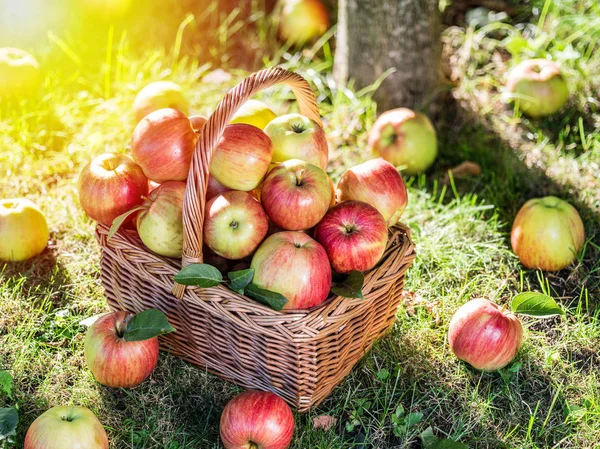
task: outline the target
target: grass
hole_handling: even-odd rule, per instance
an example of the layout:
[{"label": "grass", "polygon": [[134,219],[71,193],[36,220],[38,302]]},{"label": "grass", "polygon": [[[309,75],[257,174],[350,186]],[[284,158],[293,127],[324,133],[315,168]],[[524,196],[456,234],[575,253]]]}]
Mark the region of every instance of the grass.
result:
[{"label": "grass", "polygon": [[[597,174],[600,151],[599,77],[598,26],[600,9],[594,1],[546,1],[536,3],[538,12],[516,18],[513,24],[494,25],[478,30],[450,26],[443,35],[447,73],[455,87],[446,113],[439,118],[440,156],[429,174],[408,179],[410,203],[403,219],[412,227],[419,254],[406,279],[407,300],[390,335],[378,342],[334,393],[314,411],[297,416],[293,448],[391,447],[422,447],[420,435],[430,427],[438,438],[450,438],[476,448],[594,448],[600,436],[600,279],[599,273],[600,187]],[[105,151],[124,151],[134,126],[131,110],[132,97],[149,80],[168,78],[184,85],[195,112],[208,114],[225,92],[247,72],[228,68],[231,78],[222,82],[202,82],[211,69],[204,62],[229,64],[228,30],[221,26],[222,35],[199,62],[186,54],[187,46],[138,53],[129,48],[129,36],[114,28],[110,58],[105,45],[93,51],[73,38],[55,35],[41,57],[46,76],[43,96],[17,104],[0,104],[0,165],[7,174],[0,184],[0,197],[26,196],[37,202],[47,216],[52,234],[47,251],[29,262],[0,266],[0,369],[8,369],[15,381],[15,400],[0,395],[0,407],[17,405],[21,418],[15,443],[3,443],[7,447],[20,447],[28,425],[43,411],[52,405],[75,404],[90,407],[105,425],[114,448],[180,448],[219,447],[218,422],[223,405],[240,389],[164,353],[152,378],[133,391],[113,390],[99,386],[86,368],[82,353],[85,330],[79,321],[107,310],[99,277],[99,250],[93,235],[94,226],[77,205],[76,175],[91,157]],[[479,373],[452,357],[446,341],[447,324],[455,310],[470,298],[485,297],[506,304],[515,293],[530,290],[545,291],[561,301],[567,316],[545,320],[524,319],[525,341],[513,364],[497,373]],[[377,110],[368,93],[334,84],[329,43],[322,43],[300,54],[270,48],[270,60],[255,56],[268,65],[278,63],[301,72],[310,80],[317,93],[334,156],[329,169],[334,178],[346,167],[365,158],[366,136]],[[576,263],[557,274],[524,270],[510,250],[508,237],[514,213],[530,196],[558,195],[574,203],[584,219],[588,243]],[[554,117],[531,122],[501,101],[504,72],[523,58],[548,55],[560,61],[567,74],[572,95],[566,108]],[[465,160],[478,162],[483,175],[442,183],[447,169]],[[262,95],[280,114],[292,107],[288,91],[276,89]],[[330,431],[314,429],[312,418],[324,414],[338,419]],[[260,31],[259,45],[270,34],[259,14],[252,19]]]}]

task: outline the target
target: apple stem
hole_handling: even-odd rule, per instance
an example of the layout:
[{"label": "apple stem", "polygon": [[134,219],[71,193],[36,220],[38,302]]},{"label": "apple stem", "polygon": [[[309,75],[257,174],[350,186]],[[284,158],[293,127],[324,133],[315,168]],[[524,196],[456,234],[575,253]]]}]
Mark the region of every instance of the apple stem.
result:
[{"label": "apple stem", "polygon": [[247,449],[259,449],[259,448],[258,444],[255,443],[251,441],[249,443],[249,448]]},{"label": "apple stem", "polygon": [[503,313],[506,309],[506,304],[503,304],[500,309],[500,312]]},{"label": "apple stem", "polygon": [[306,170],[302,169],[300,170],[299,170],[296,176],[296,184],[297,186],[301,186],[303,181],[303,177],[305,173],[305,171]]}]

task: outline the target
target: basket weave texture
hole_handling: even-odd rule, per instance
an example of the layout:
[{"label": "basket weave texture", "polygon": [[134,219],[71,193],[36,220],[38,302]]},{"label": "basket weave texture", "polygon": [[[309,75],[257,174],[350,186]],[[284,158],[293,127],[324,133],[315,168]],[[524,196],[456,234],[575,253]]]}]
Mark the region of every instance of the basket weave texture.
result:
[{"label": "basket weave texture", "polygon": [[390,329],[394,322],[404,283],[404,275],[416,256],[408,227],[400,223],[390,229],[387,249],[378,265],[366,273],[363,290],[364,300],[332,296],[325,303],[308,310],[278,312],[222,286],[204,289],[174,285],[174,275],[185,265],[202,262],[202,232],[206,190],[210,163],[215,146],[233,115],[244,102],[260,90],[281,82],[291,87],[298,101],[301,113],[321,124],[320,117],[315,98],[307,82],[297,74],[277,67],[254,73],[229,91],[204,126],[197,142],[188,178],[183,210],[184,230],[184,251],[182,261],[156,255],[145,247],[135,232],[121,229],[108,241],[108,227],[98,224],[96,235],[102,251],[101,276],[110,308],[137,313],[150,307],[162,310],[177,331],[161,337],[161,348],[242,387],[275,392],[299,411],[305,411],[319,404],[338,385],[376,340]]}]

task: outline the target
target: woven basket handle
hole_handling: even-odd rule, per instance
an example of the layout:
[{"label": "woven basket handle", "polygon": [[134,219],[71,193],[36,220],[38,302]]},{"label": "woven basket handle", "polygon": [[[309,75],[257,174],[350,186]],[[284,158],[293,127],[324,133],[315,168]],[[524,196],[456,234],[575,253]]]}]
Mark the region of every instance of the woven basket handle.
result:
[{"label": "woven basket handle", "polygon": [[[287,84],[295,94],[301,113],[322,126],[319,109],[314,95],[307,81],[298,74],[277,67],[262,70],[251,75],[242,81],[227,93],[203,127],[193,155],[184,198],[183,212],[184,238],[182,262],[183,267],[193,263],[202,263],[203,227],[209,169],[213,156],[215,148],[225,129],[235,113],[248,99],[258,92],[279,83]],[[172,291],[174,295],[181,299],[185,291],[185,285],[175,284]]]}]

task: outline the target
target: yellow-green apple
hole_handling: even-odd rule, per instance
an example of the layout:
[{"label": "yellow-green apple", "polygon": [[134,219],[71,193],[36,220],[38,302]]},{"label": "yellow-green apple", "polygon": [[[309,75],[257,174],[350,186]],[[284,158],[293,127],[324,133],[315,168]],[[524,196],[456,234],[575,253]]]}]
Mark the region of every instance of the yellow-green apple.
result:
[{"label": "yellow-green apple", "polygon": [[268,170],[272,155],[273,149],[271,141],[267,135],[260,129],[254,126],[246,124],[227,125],[221,137],[216,146],[210,168],[210,174],[221,184],[233,190],[250,191],[258,187]]},{"label": "yellow-green apple", "polygon": [[105,225],[110,226],[115,218],[143,202],[143,197],[149,193],[149,182],[142,170],[128,155],[117,153],[104,153],[92,159],[83,169],[79,176],[78,184],[79,200],[82,207],[86,214],[96,221]]},{"label": "yellow-green apple", "polygon": [[448,336],[451,350],[459,359],[468,363],[478,370],[493,371],[502,368],[512,361],[521,345],[523,332],[521,324],[516,316],[486,299],[478,298],[470,301],[459,308],[450,322]]},{"label": "yellow-green apple", "polygon": [[551,115],[560,110],[567,100],[569,95],[567,83],[559,67],[555,62],[543,59],[524,60],[510,71],[507,82],[507,90],[524,113],[534,118]]},{"label": "yellow-green apple", "polygon": [[379,262],[385,250],[388,239],[388,231],[386,223],[380,212],[374,207],[366,203],[358,201],[345,201],[331,208],[315,228],[314,237],[324,248],[335,271],[341,273],[348,273],[353,270],[364,271],[371,269]]},{"label": "yellow-green apple", "polygon": [[251,254],[263,240],[269,228],[268,218],[259,202],[248,192],[238,191],[230,191],[214,197],[207,203],[204,221],[204,243],[215,253],[229,259],[241,259]]},{"label": "yellow-green apple", "polygon": [[269,236],[257,249],[252,259],[251,266],[254,270],[253,283],[261,288],[282,294],[288,301],[283,309],[308,309],[321,303],[327,299],[331,287],[332,275],[330,263],[324,248],[317,242],[305,233],[293,231],[282,231]]},{"label": "yellow-green apple", "polygon": [[195,115],[189,117],[190,122],[192,127],[196,133],[199,133],[202,128],[207,121],[208,120],[205,116],[199,115]]},{"label": "yellow-green apple", "polygon": [[511,242],[513,250],[519,258],[522,264],[529,268],[535,268],[547,271],[557,271],[566,267],[574,261],[583,247],[585,240],[585,233],[582,221],[576,209],[566,201],[552,196],[529,200],[522,206],[514,220],[511,235]]},{"label": "yellow-green apple", "polygon": [[33,257],[41,253],[46,247],[49,235],[49,232],[46,220],[39,208],[30,200],[24,198],[0,199],[0,260],[11,261],[23,261]]},{"label": "yellow-green apple", "polygon": [[405,172],[411,175],[425,172],[433,163],[437,155],[437,138],[435,129],[426,115],[406,108],[398,108],[383,113],[375,122],[369,134],[368,141],[369,148],[373,151],[376,156],[380,156],[396,167],[402,166]]},{"label": "yellow-green apple", "polygon": [[160,183],[167,181],[186,181],[196,141],[198,137],[186,115],[174,109],[160,109],[149,114],[139,122],[134,131],[131,144],[131,150],[134,161],[141,167],[145,175],[153,181]]},{"label": "yellow-green apple", "polygon": [[0,49],[0,97],[11,96],[17,97],[28,96],[34,94],[40,86],[41,78],[39,65],[34,56],[24,50],[16,48],[5,47]]},{"label": "yellow-green apple", "polygon": [[150,113],[160,109],[169,108],[175,109],[186,115],[188,114],[188,103],[183,94],[181,86],[173,82],[167,81],[157,81],[147,85],[139,91],[134,101],[133,106],[136,122],[138,122]]},{"label": "yellow-green apple", "polygon": [[170,257],[180,257],[183,249],[183,237],[184,233],[182,211],[186,184],[178,181],[170,181],[162,184],[152,191],[142,205],[145,208],[138,213],[136,223],[138,233],[143,243],[152,251],[160,255]]},{"label": "yellow-green apple", "polygon": [[84,344],[84,352],[87,365],[97,381],[103,385],[114,388],[134,388],[144,381],[153,371],[157,363],[159,352],[158,336],[140,341],[126,341],[124,337],[128,321],[134,316],[124,311],[117,311],[102,316],[88,329]]},{"label": "yellow-green apple", "polygon": [[25,437],[24,449],[72,449],[76,448],[95,449],[108,449],[108,439],[104,428],[93,412],[84,407],[70,406],[57,406],[48,410],[38,417],[30,426]]},{"label": "yellow-green apple", "polygon": [[292,159],[299,159],[308,162],[325,170],[328,162],[328,146],[325,134],[322,128],[317,123],[310,119],[299,114],[287,114],[273,119],[264,129],[265,133],[270,137],[273,144],[273,154],[272,161],[276,163],[283,162]]},{"label": "yellow-green apple", "polygon": [[225,407],[220,418],[220,433],[221,439],[226,449],[285,449],[289,447],[293,436],[294,428],[294,420],[292,411],[285,401],[272,392],[252,391],[247,391],[235,396]]},{"label": "yellow-green apple", "polygon": [[399,172],[393,165],[381,158],[376,158],[358,165],[347,170],[340,179],[337,186],[337,194],[339,201],[355,200],[365,202],[377,208],[385,220],[388,226],[393,226],[398,222],[408,203],[408,198],[406,186]]},{"label": "yellow-green apple", "polygon": [[211,175],[209,175],[207,187],[206,198],[208,201],[216,196],[232,190],[229,188],[221,184]]},{"label": "yellow-green apple", "polygon": [[233,124],[239,123],[252,125],[257,127],[262,130],[266,127],[269,122],[276,118],[276,114],[264,103],[258,100],[250,99],[243,104],[234,115],[230,123]]},{"label": "yellow-green apple", "polygon": [[321,0],[281,0],[279,23],[279,34],[282,39],[295,45],[301,45],[314,40],[322,36],[329,29],[330,24],[327,10]]},{"label": "yellow-green apple", "polygon": [[279,164],[270,171],[261,187],[260,200],[268,216],[275,225],[285,230],[304,230],[315,226],[323,217],[329,208],[332,200],[332,192],[330,182],[326,173],[317,166],[298,159],[292,159]]}]

